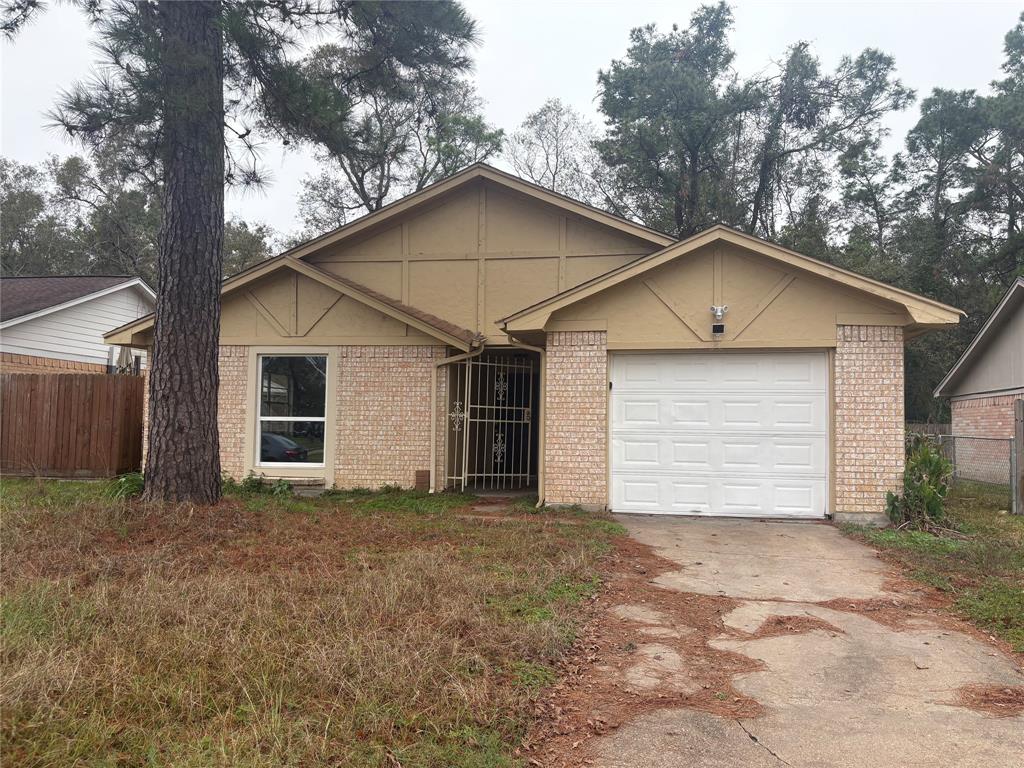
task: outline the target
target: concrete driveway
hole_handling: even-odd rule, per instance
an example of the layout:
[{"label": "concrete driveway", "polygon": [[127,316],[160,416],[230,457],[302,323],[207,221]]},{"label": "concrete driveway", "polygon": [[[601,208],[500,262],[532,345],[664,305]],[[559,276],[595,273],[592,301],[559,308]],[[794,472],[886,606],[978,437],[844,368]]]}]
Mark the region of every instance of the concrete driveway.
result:
[{"label": "concrete driveway", "polygon": [[[740,599],[706,644],[759,661],[757,668],[734,677],[733,688],[761,704],[763,715],[744,719],[725,717],[689,708],[659,708],[629,720],[588,746],[595,765],[607,768],[844,767],[983,766],[987,768],[1018,768],[1024,764],[1024,717],[998,717],[954,704],[961,686],[1021,686],[1024,678],[1015,662],[988,644],[923,613],[896,629],[854,609],[854,602],[894,598],[885,588],[891,572],[872,552],[827,525],[629,516],[619,518],[633,537],[679,567],[654,576],[650,588]],[[655,638],[686,633],[685,618],[630,605],[610,609],[616,616],[637,626],[637,665],[624,673],[626,683],[683,679],[688,660]],[[760,636],[759,629],[775,615],[817,620],[819,627],[793,634]]]}]

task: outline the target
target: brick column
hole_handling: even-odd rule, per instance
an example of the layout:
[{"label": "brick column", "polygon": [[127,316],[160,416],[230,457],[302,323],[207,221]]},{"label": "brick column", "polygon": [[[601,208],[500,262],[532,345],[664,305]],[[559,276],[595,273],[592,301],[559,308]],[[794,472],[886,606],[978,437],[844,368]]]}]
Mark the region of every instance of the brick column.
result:
[{"label": "brick column", "polygon": [[141,462],[140,471],[145,471],[148,448],[149,414],[149,390],[150,378],[148,365],[152,362],[152,348],[149,348],[147,356],[147,367],[142,371],[143,387],[142,410],[142,441]]},{"label": "brick column", "polygon": [[221,473],[240,481],[244,476],[246,463],[245,447],[248,389],[247,385],[248,367],[248,346],[220,346],[219,351],[218,419],[221,467]]},{"label": "brick column", "polygon": [[608,422],[607,408],[608,386],[607,334],[603,331],[550,332],[547,337],[545,403],[545,501],[549,504],[575,504],[602,508],[607,506],[607,444]]},{"label": "brick column", "polygon": [[904,465],[904,355],[903,332],[900,327],[839,325],[837,329],[834,393],[835,413],[835,512],[837,516],[884,513],[886,492],[901,490]]}]

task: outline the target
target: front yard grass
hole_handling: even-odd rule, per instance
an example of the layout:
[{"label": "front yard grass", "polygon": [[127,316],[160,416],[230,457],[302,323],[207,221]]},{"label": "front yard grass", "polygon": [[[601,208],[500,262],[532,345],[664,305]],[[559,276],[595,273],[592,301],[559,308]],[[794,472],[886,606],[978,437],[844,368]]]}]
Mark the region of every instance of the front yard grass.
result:
[{"label": "front yard grass", "polygon": [[554,679],[554,666],[572,641],[586,602],[598,585],[598,562],[617,530],[607,519],[574,511],[491,518],[459,514],[469,497],[401,492],[341,492],[313,500],[238,487],[216,508],[158,507],[113,499],[102,484],[0,480],[0,674],[0,733],[5,764],[27,766],[489,766],[518,766],[514,751],[531,719],[534,697]]},{"label": "front yard grass", "polygon": [[960,481],[952,489],[945,505],[952,525],[961,536],[939,536],[917,531],[878,530],[850,527],[848,531],[880,550],[905,567],[911,577],[947,593],[953,598],[955,610],[966,619],[1009,643],[1017,652],[1024,653],[1024,516],[1007,515],[1009,499],[1006,489]]}]

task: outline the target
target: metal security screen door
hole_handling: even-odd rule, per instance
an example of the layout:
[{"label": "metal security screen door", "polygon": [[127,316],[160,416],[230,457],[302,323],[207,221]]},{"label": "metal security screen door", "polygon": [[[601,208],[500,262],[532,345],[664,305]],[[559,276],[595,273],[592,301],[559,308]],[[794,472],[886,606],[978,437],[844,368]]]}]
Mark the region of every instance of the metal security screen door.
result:
[{"label": "metal security screen door", "polygon": [[535,421],[537,416],[535,397],[537,370],[535,357],[528,354],[486,354],[448,368],[448,413],[446,453],[448,486],[460,490],[513,490],[531,487],[536,477]]}]

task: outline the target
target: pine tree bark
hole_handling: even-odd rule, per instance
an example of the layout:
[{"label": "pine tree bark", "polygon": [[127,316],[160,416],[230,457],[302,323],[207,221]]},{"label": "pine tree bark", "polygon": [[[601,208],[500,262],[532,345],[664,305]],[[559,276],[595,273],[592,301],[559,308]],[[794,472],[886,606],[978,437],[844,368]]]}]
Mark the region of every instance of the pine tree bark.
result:
[{"label": "pine tree bark", "polygon": [[223,45],[220,2],[178,2],[163,0],[157,10],[162,36],[160,63],[163,104],[162,160],[164,179],[163,217],[157,264],[157,295],[152,366],[150,376],[148,451],[145,472],[145,496],[150,500],[211,504],[220,498],[220,466],[217,422],[218,352],[223,234],[224,230]]}]

